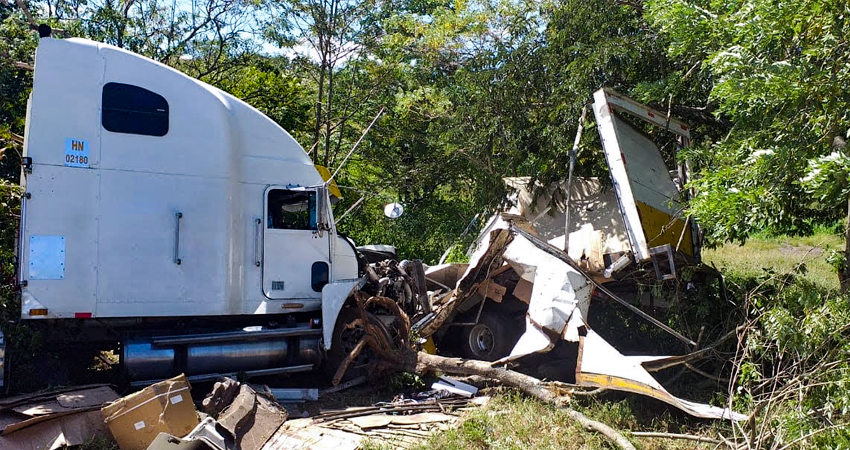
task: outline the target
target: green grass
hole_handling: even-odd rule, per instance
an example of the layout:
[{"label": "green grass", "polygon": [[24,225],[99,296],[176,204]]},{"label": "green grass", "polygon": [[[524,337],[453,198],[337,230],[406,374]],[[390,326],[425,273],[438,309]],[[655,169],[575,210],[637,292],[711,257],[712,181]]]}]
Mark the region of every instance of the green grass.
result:
[{"label": "green grass", "polygon": [[[456,427],[433,436],[416,447],[415,450],[448,449],[565,449],[607,449],[612,447],[602,436],[585,430],[568,416],[564,410],[509,391],[494,396],[486,406],[466,411]],[[664,412],[647,417],[638,417],[643,401],[616,399],[591,400],[570,406],[592,418],[620,430],[660,431],[700,433],[711,437],[712,423],[687,421],[687,428],[683,430],[682,425],[668,413]],[[657,438],[650,439],[633,437],[629,439],[641,449],[686,449],[711,448],[711,445]]]},{"label": "green grass", "polygon": [[821,287],[836,291],[839,287],[836,269],[827,263],[827,255],[832,251],[843,251],[844,246],[843,237],[824,230],[819,230],[811,236],[798,237],[757,235],[747,241],[745,245],[727,244],[716,249],[703,249],[703,259],[705,263],[714,265],[725,272],[742,277],[763,275],[766,270],[773,270],[777,273],[784,273],[792,271],[803,263],[805,267],[804,277]]}]

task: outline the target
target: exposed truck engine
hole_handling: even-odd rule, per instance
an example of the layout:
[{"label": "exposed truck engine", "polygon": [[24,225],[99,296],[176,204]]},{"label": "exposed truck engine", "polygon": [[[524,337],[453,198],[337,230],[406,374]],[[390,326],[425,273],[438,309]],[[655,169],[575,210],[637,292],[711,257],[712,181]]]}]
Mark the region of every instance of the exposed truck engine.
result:
[{"label": "exposed truck engine", "polygon": [[240,371],[263,374],[309,371],[318,366],[331,346],[334,327],[344,302],[361,282],[362,267],[353,243],[336,231],[331,203],[340,191],[328,183],[301,146],[279,125],[243,101],[167,66],[116,47],[86,40],[42,38],[37,50],[33,88],[28,105],[21,183],[25,190],[20,223],[19,264],[23,320],[48,322],[51,334],[117,351],[130,379],[141,384],[183,372],[196,378]]}]

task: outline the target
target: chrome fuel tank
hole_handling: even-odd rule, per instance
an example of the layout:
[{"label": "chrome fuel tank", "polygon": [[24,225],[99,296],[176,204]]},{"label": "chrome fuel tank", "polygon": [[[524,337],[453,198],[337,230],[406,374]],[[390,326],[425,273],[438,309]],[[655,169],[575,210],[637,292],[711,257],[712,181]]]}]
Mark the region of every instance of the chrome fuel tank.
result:
[{"label": "chrome fuel tank", "polygon": [[286,340],[271,341],[241,342],[222,344],[206,344],[189,346],[187,350],[186,371],[187,375],[196,375],[200,374],[255,370],[285,366],[290,346]]},{"label": "chrome fuel tank", "polygon": [[314,335],[322,330],[301,330],[307,332],[299,334],[297,329],[284,329],[261,333],[230,332],[158,337],[137,337],[129,339],[124,343],[123,362],[131,381],[164,379],[183,372],[189,376],[213,374],[222,374],[273,369],[299,365],[318,365],[321,361],[319,338]]}]

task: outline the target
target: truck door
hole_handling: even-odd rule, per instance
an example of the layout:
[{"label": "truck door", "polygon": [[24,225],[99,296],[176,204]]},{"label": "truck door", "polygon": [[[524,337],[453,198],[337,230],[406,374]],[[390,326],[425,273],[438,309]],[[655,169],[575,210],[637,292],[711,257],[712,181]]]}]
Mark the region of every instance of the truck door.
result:
[{"label": "truck door", "polygon": [[314,189],[280,187],[272,186],[265,191],[265,208],[263,250],[263,294],[270,299],[296,299],[321,298],[321,288],[328,282],[330,273],[329,244],[329,233],[324,231],[319,216],[319,193]]}]

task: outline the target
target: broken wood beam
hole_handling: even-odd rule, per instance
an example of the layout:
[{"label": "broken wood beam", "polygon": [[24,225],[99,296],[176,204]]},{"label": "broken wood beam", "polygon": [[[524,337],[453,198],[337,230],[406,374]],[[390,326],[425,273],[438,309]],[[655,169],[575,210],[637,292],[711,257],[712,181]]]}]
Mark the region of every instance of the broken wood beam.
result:
[{"label": "broken wood beam", "polygon": [[457,286],[434,316],[416,330],[421,337],[429,337],[439,330],[447,320],[452,317],[457,309],[463,302],[476,293],[481,284],[488,280],[501,266],[502,261],[501,257],[507,246],[513,239],[513,233],[506,229],[499,229],[491,232],[489,245],[486,251],[470,269],[468,273],[459,280]]}]

